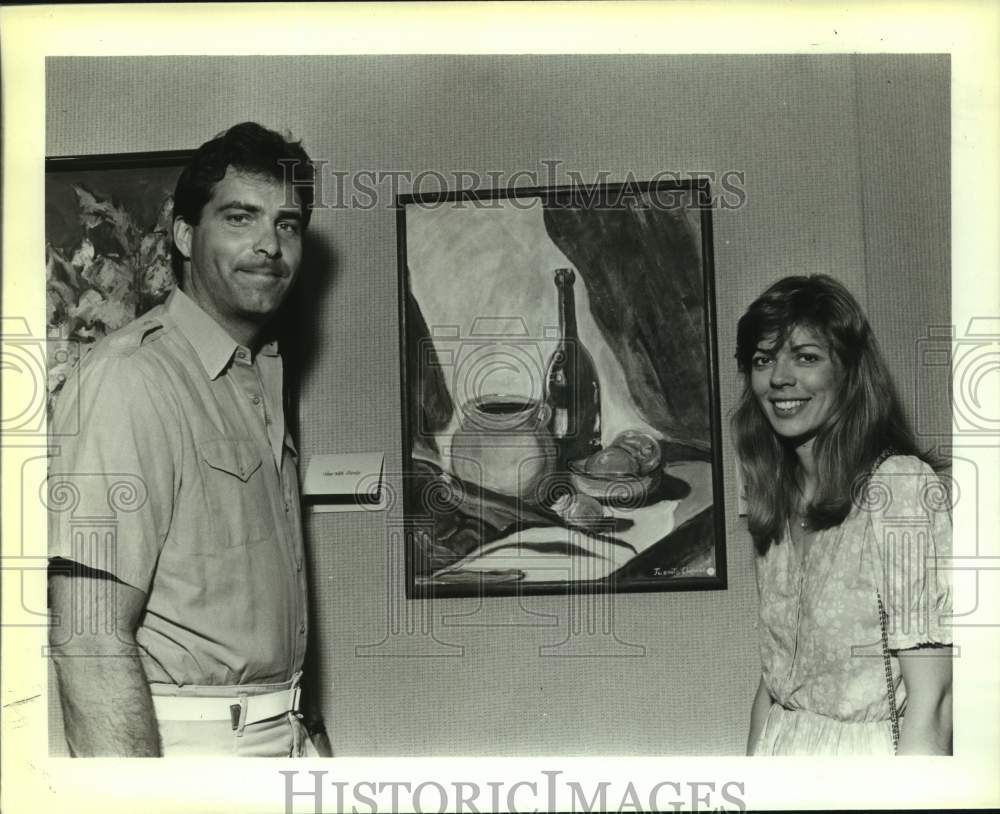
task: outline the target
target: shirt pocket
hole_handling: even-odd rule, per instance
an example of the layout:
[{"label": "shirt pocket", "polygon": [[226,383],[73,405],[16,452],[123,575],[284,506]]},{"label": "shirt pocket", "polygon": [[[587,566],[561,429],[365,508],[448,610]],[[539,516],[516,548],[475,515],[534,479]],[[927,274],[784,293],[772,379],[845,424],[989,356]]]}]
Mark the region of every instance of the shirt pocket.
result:
[{"label": "shirt pocket", "polygon": [[198,444],[201,475],[204,489],[206,509],[211,513],[211,525],[216,531],[216,541],[203,541],[202,550],[209,552],[217,547],[228,548],[240,547],[273,537],[270,515],[271,497],[268,493],[260,452],[254,444],[248,440],[223,438],[204,441]]}]

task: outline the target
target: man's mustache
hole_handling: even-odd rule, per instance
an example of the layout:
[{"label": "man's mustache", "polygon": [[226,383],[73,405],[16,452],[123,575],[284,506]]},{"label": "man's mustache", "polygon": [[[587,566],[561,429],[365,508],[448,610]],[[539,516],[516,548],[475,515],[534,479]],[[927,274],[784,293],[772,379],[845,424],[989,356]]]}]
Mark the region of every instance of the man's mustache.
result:
[{"label": "man's mustache", "polygon": [[239,270],[252,273],[262,273],[269,274],[273,276],[289,276],[289,270],[286,264],[282,262],[269,262],[265,263],[249,264],[243,263],[236,267]]}]

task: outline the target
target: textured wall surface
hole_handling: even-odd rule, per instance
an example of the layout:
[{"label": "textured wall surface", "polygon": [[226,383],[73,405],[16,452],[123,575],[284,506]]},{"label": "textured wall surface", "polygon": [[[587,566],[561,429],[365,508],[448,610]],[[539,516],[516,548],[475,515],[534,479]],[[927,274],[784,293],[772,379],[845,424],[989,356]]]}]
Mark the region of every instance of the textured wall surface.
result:
[{"label": "textured wall surface", "polygon": [[[426,57],[50,59],[47,65],[47,155],[69,155],[192,148],[236,121],[253,119],[303,138],[310,153],[343,171],[540,172],[543,158],[591,179],[604,170],[611,180],[651,177],[658,172],[744,172],[746,205],[714,214],[720,396],[724,423],[739,394],[733,352],[737,316],[766,285],[784,274],[823,271],[842,279],[866,306],[907,401],[935,433],[948,432],[947,376],[928,379],[916,366],[916,343],[931,327],[949,322],[949,77],[947,57],[848,56],[638,57],[430,56]],[[313,627],[322,701],[335,750],[342,755],[487,754],[740,754],[758,672],[753,623],[757,609],[748,534],[735,512],[736,490],[728,428],[723,431],[729,590],[586,597],[571,605],[565,597],[407,602],[403,597],[398,504],[388,513],[326,514],[309,518],[314,608]],[[301,385],[300,448],[304,461],[315,453],[384,450],[390,474],[401,467],[395,218],[387,182],[375,206],[322,210],[312,218],[311,313],[303,315],[316,349]],[[561,657],[587,647],[591,658]]]}]

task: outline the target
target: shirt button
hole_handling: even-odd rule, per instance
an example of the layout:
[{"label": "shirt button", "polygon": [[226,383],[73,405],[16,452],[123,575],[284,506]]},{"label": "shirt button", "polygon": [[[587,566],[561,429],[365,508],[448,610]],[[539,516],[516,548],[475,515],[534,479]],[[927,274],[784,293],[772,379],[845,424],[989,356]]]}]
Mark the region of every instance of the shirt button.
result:
[{"label": "shirt button", "polygon": [[257,394],[252,394],[251,396],[251,400],[255,405],[259,404],[261,400],[259,395]]},{"label": "shirt button", "polygon": [[301,573],[303,566],[301,561],[298,561],[296,565],[296,570]]},{"label": "shirt button", "polygon": [[299,633],[303,635],[304,635],[306,631],[306,627],[304,623],[301,623],[299,627]]},{"label": "shirt button", "polygon": [[284,504],[284,508],[286,513],[289,513],[291,510],[291,506],[290,502],[286,500]]}]

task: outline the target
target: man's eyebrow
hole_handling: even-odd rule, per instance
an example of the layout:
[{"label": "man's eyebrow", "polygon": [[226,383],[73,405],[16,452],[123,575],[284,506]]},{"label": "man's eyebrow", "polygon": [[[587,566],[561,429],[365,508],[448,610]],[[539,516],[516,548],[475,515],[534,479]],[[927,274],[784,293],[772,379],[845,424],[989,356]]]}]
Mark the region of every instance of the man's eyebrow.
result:
[{"label": "man's eyebrow", "polygon": [[[232,200],[218,205],[216,211],[222,212],[235,209],[244,211],[255,214],[263,213],[263,208],[259,205],[238,200]],[[296,207],[283,207],[279,209],[278,216],[281,219],[289,219],[302,220],[302,212]]]},{"label": "man's eyebrow", "polygon": [[804,342],[800,343],[791,345],[791,350],[796,351],[811,347],[825,352],[825,346],[816,342]]},{"label": "man's eyebrow", "polygon": [[258,205],[238,200],[232,200],[227,202],[219,204],[217,207],[217,211],[224,211],[230,209],[241,209],[250,212],[259,212],[263,209]]}]

